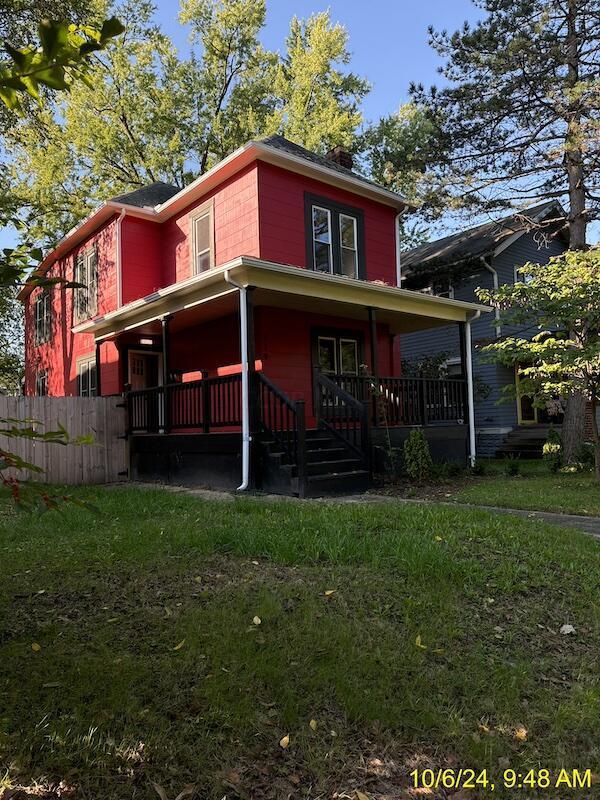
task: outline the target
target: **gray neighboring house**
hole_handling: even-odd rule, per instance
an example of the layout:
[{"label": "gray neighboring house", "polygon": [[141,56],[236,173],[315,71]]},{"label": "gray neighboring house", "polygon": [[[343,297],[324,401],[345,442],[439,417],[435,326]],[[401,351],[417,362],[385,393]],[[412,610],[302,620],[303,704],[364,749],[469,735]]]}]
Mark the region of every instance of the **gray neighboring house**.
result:
[{"label": "gray neighboring house", "polygon": [[[460,300],[478,301],[475,291],[478,287],[491,289],[523,279],[515,271],[528,262],[547,263],[550,257],[562,254],[569,247],[563,208],[557,201],[551,201],[528,209],[500,220],[487,223],[420,246],[401,255],[402,286]],[[509,384],[518,385],[517,369],[484,362],[479,347],[501,336],[495,315],[487,314],[472,322],[473,370],[475,382],[475,421],[477,454],[483,457],[512,452],[524,455],[539,455],[550,423],[560,424],[562,419],[555,409],[542,410],[534,408],[529,397],[519,396],[517,401],[501,402],[502,388]],[[438,361],[449,376],[460,374],[460,348],[458,330],[453,326],[401,336],[400,357],[414,368],[433,359]],[[527,329],[503,328],[502,335],[518,331],[528,339],[538,331],[533,325]]]}]

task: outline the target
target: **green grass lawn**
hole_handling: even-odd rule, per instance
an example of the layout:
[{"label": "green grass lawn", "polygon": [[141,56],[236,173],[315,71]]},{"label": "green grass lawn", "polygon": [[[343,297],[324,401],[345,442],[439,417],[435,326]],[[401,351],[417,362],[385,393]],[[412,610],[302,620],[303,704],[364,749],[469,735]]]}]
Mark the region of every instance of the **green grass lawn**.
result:
[{"label": "green grass lawn", "polygon": [[507,463],[502,461],[486,462],[487,476],[479,478],[473,478],[455,491],[450,490],[452,498],[460,502],[532,510],[536,510],[594,516],[600,516],[600,487],[595,483],[593,472],[565,473],[550,473],[547,464],[540,461],[518,461],[519,476],[506,476]]},{"label": "green grass lawn", "polygon": [[[82,492],[96,498],[100,516],[72,506],[40,517],[17,515],[6,505],[0,524],[0,785],[51,786],[61,781],[84,799],[156,798],[151,781],[163,785],[170,800],[189,782],[196,785],[199,798],[355,798],[357,788],[369,798],[407,798],[408,774],[416,766],[488,768],[497,776],[507,764],[515,768],[600,768],[600,599],[600,543],[586,536],[530,521],[453,507],[273,502],[245,499],[222,503],[161,491],[119,488]],[[558,633],[565,622],[575,626],[574,635]],[[597,787],[569,797],[593,797]],[[542,796],[565,797],[548,789]]]}]

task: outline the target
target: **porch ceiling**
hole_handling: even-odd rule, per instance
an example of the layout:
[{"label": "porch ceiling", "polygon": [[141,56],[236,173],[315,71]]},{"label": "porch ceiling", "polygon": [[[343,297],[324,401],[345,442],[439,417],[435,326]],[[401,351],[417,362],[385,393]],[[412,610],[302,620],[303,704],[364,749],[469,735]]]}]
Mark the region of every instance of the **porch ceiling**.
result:
[{"label": "porch ceiling", "polygon": [[158,291],[108,314],[75,327],[73,332],[89,332],[101,339],[148,324],[166,315],[176,313],[196,316],[201,305],[203,320],[220,316],[234,308],[234,293],[238,290],[227,281],[228,277],[238,285],[256,287],[255,304],[273,306],[363,320],[367,318],[369,307],[376,309],[378,321],[388,324],[392,333],[408,332],[442,326],[452,322],[464,322],[479,312],[490,312],[490,307],[437,297],[395,287],[316,272],[248,257],[240,257],[219,268],[201,274]]}]

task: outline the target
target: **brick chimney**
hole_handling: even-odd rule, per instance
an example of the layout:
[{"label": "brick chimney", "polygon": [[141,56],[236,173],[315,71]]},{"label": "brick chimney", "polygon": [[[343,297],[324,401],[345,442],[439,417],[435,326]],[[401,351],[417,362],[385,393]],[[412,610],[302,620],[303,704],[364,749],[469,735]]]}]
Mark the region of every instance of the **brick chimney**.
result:
[{"label": "brick chimney", "polygon": [[341,146],[338,145],[330,150],[326,155],[326,158],[339,165],[348,169],[353,169],[353,159],[351,153]]}]

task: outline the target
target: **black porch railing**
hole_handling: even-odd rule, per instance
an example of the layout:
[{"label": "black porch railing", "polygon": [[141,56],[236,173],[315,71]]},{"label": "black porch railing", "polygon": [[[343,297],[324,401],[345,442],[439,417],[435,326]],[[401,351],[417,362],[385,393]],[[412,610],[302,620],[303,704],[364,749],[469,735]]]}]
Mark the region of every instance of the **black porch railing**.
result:
[{"label": "black porch railing", "polygon": [[375,425],[386,424],[390,426],[443,424],[448,423],[465,423],[467,416],[466,383],[465,379],[453,378],[442,379],[423,377],[381,377],[377,380],[373,377],[351,375],[331,374],[326,376],[343,390],[362,402],[370,402],[372,407],[372,420]]},{"label": "black porch railing", "polygon": [[329,376],[315,371],[314,380],[315,408],[315,415],[319,424],[327,429],[345,444],[350,446],[363,461],[365,468],[370,469],[370,404],[357,398],[343,388]]},{"label": "black porch railing", "polygon": [[197,429],[203,432],[231,427],[241,426],[241,375],[239,374],[209,378],[183,383],[176,383],[140,390],[130,391],[127,396],[127,404],[129,420],[128,428],[130,433],[150,433]]}]

